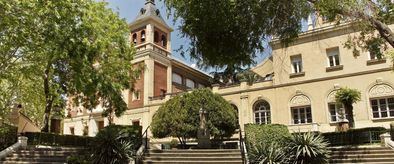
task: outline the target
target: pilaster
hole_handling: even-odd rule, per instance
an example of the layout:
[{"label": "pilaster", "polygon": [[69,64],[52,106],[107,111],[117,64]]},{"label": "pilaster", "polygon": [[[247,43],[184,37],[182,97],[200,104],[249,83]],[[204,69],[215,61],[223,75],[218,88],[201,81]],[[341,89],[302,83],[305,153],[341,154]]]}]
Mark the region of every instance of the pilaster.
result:
[{"label": "pilaster", "polygon": [[144,61],[146,68],[145,66],[144,79],[144,105],[147,105],[149,101],[149,97],[151,97],[153,96],[154,88],[154,60],[150,58]]}]

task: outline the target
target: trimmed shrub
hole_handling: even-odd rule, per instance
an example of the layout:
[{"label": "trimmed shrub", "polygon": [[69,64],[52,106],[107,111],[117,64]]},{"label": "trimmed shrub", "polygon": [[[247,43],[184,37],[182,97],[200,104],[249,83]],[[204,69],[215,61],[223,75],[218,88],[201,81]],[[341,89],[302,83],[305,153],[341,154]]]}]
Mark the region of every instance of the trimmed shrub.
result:
[{"label": "trimmed shrub", "polygon": [[17,127],[16,127],[6,124],[3,123],[1,127],[0,128],[0,151],[8,147],[17,142]]},{"label": "trimmed shrub", "polygon": [[245,126],[245,131],[246,135],[245,137],[247,146],[249,144],[265,143],[263,144],[270,145],[272,141],[278,144],[282,144],[285,138],[289,137],[291,135],[288,130],[288,129],[285,125],[277,124],[268,124],[264,125],[252,124],[248,124],[246,125]]},{"label": "trimmed shrub", "polygon": [[[247,124],[245,127],[245,131],[246,135],[245,136],[246,146],[248,151],[248,155],[251,162],[258,162],[264,159],[266,161],[274,161],[278,162],[277,158],[275,154],[277,154],[276,149],[269,148],[270,146],[283,147],[285,139],[291,136],[288,129],[285,125],[275,124],[260,125],[256,124]],[[276,153],[270,155],[270,153]],[[267,150],[260,150],[265,149]]]},{"label": "trimmed shrub", "polygon": [[70,146],[85,147],[89,147],[93,139],[93,137],[80,136],[70,135],[61,135],[52,133],[32,132],[27,132],[23,135],[27,137],[28,137],[28,144],[31,145],[37,145],[58,146]]},{"label": "trimmed shrub", "polygon": [[345,132],[335,132],[323,133],[322,136],[328,141],[331,146],[346,145],[356,145],[368,143],[375,143],[380,142],[380,135],[388,131],[388,130],[382,127],[368,127],[370,128],[355,129],[351,129]]}]

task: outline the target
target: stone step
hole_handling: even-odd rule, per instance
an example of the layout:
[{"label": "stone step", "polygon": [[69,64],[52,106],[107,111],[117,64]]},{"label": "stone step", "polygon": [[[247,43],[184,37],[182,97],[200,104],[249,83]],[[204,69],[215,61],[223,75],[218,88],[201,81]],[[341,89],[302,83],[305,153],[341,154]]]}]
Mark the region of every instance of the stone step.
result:
[{"label": "stone step", "polygon": [[382,154],[393,153],[394,155],[394,150],[387,149],[381,150],[355,150],[345,151],[347,150],[341,151],[332,151],[331,154]]},{"label": "stone step", "polygon": [[29,162],[23,161],[0,161],[0,164],[68,164],[65,162],[35,162],[27,161]]},{"label": "stone step", "polygon": [[179,157],[185,157],[189,156],[194,157],[203,157],[222,156],[226,157],[231,156],[241,156],[241,153],[239,152],[222,152],[204,153],[186,153],[182,152],[178,153],[170,153],[164,152],[166,153],[147,153],[146,156],[149,157],[164,156]]},{"label": "stone step", "polygon": [[331,158],[334,159],[345,159],[350,158],[354,159],[365,158],[378,158],[393,157],[394,155],[394,154],[390,153],[386,153],[388,154],[343,154],[331,155]]},{"label": "stone step", "polygon": [[382,147],[378,146],[380,147],[330,147],[329,150],[334,151],[346,151],[361,150],[390,150],[390,149],[386,147]]},{"label": "stone step", "polygon": [[353,164],[357,163],[358,164],[394,164],[394,162],[354,162],[350,163],[340,163],[343,164]]},{"label": "stone step", "polygon": [[145,164],[242,164],[242,160],[236,161],[154,161],[149,160],[142,162]]},{"label": "stone step", "polygon": [[19,150],[14,153],[44,153],[42,154],[51,153],[77,153],[81,151],[62,151],[54,150],[56,151],[50,150],[42,150],[38,151],[24,150]]},{"label": "stone step", "polygon": [[36,158],[43,157],[41,158],[54,157],[67,157],[73,154],[38,154],[28,153],[22,154],[14,153],[8,156],[9,157],[13,157],[28,158]]},{"label": "stone step", "polygon": [[224,157],[217,156],[213,157],[178,157],[146,157],[145,160],[150,161],[185,161],[220,161],[237,161],[241,159],[241,156],[229,157]]},{"label": "stone step", "polygon": [[379,162],[393,162],[394,164],[394,156],[390,157],[386,157],[382,158],[384,157],[378,158],[365,158],[355,159],[351,158],[343,159],[334,159],[330,160],[330,163],[352,163],[369,162],[374,162],[372,163]]},{"label": "stone step", "polygon": [[41,151],[77,151],[86,150],[86,148],[80,147],[27,147],[27,148],[23,150]]},{"label": "stone step", "polygon": [[33,162],[65,162],[67,161],[67,157],[54,157],[42,158],[44,157],[32,158],[16,157],[7,157],[2,160],[7,161],[22,161],[26,162],[24,161]]},{"label": "stone step", "polygon": [[149,153],[223,153],[236,152],[240,152],[240,150],[238,149],[175,149],[171,150],[149,150]]}]

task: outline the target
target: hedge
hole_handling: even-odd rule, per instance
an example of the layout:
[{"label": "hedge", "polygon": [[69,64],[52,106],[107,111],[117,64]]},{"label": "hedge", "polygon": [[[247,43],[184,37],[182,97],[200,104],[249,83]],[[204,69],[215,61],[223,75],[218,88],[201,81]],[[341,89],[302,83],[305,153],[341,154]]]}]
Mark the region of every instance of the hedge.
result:
[{"label": "hedge", "polygon": [[248,124],[246,125],[245,126],[245,139],[247,147],[259,143],[268,144],[268,145],[273,142],[275,142],[279,144],[283,144],[284,139],[290,136],[288,129],[285,125],[277,124],[268,124],[264,125],[252,124]]},{"label": "hedge", "polygon": [[368,127],[370,128],[352,129],[351,129],[346,132],[336,132],[322,133],[322,136],[329,142],[331,146],[350,145],[357,145],[369,143],[376,143],[380,142],[380,135],[388,131],[388,130],[382,127]]},{"label": "hedge", "polygon": [[28,132],[24,133],[24,136],[28,137],[28,144],[31,145],[36,145],[57,146],[71,146],[84,147],[88,147],[92,141],[93,137],[80,136],[70,135],[61,135],[52,133],[32,132]]},{"label": "hedge", "polygon": [[0,151],[12,145],[17,142],[17,127],[16,127],[3,123],[1,127],[0,128]]}]

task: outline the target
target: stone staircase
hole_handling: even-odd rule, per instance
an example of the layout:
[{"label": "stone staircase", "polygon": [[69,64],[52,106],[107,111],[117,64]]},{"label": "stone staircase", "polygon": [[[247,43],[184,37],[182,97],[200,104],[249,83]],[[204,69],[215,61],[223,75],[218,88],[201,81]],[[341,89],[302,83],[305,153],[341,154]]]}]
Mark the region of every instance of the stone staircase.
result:
[{"label": "stone staircase", "polygon": [[81,150],[80,148],[66,148],[62,147],[48,148],[42,148],[30,147],[28,148],[23,150],[19,150],[11,154],[5,158],[4,159],[0,159],[0,164],[62,164],[66,163],[67,159],[67,157],[74,154],[78,154]]},{"label": "stone staircase", "polygon": [[331,158],[330,163],[335,163],[348,164],[352,163],[377,164],[394,164],[394,150],[389,148],[383,147],[368,147],[356,148],[353,147],[349,148],[331,148]]},{"label": "stone staircase", "polygon": [[177,149],[175,150],[149,150],[145,155],[143,162],[145,164],[242,164],[242,160],[241,151],[238,149],[191,149],[185,150]]}]

